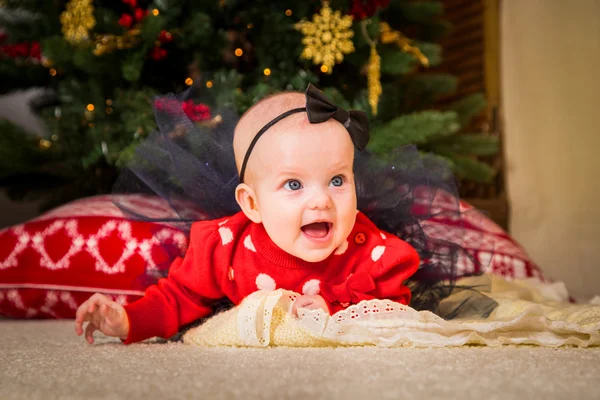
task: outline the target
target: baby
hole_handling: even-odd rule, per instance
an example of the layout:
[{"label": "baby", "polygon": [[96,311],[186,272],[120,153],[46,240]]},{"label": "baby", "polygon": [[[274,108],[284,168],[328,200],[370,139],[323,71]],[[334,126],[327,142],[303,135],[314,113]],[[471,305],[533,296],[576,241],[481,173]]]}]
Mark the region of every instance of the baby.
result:
[{"label": "baby", "polygon": [[[143,298],[124,307],[97,292],[79,307],[76,314],[75,329],[78,335],[84,334],[88,342],[93,343],[93,334],[97,329],[105,335],[119,337],[127,344],[158,336],[167,338],[176,334],[181,326],[211,314],[213,302],[226,297],[237,305],[248,295],[258,290],[286,289],[303,294],[295,300],[293,312],[300,308],[323,309],[332,314],[362,300],[383,298],[406,304],[410,301],[410,290],[402,283],[418,269],[419,257],[415,249],[394,235],[381,231],[363,214],[357,211],[357,200],[353,173],[354,145],[362,149],[368,139],[365,117],[351,120],[349,113],[330,104],[319,90],[309,85],[306,93],[286,92],[263,99],[244,114],[235,129],[233,145],[240,181],[234,194],[242,212],[222,219],[197,222],[192,225],[189,247],[184,258],[177,259],[170,268],[168,277],[149,288]],[[327,116],[328,106],[334,112]]]}]

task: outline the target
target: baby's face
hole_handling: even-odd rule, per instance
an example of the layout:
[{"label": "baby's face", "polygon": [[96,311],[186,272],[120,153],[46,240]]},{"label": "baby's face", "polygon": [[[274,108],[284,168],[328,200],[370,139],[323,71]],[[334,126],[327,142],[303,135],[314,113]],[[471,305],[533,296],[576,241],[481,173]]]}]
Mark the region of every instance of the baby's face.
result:
[{"label": "baby's face", "polygon": [[286,118],[273,127],[261,138],[253,152],[252,174],[254,179],[253,188],[258,209],[266,231],[275,244],[286,252],[309,262],[316,262],[324,260],[346,241],[354,225],[357,212],[357,203],[353,172],[354,147],[347,131],[341,124],[333,120],[318,124],[310,124],[303,113]]}]

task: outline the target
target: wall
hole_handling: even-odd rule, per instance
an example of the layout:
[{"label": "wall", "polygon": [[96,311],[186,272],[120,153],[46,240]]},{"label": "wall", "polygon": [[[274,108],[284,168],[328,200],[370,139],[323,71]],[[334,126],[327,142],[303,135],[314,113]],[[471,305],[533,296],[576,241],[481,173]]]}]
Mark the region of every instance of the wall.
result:
[{"label": "wall", "polygon": [[502,101],[504,122],[508,193],[511,207],[511,231],[548,275],[564,282],[576,298],[586,298],[600,293],[600,206],[600,4],[600,0],[527,0],[523,1],[503,0],[501,4],[501,43]]}]

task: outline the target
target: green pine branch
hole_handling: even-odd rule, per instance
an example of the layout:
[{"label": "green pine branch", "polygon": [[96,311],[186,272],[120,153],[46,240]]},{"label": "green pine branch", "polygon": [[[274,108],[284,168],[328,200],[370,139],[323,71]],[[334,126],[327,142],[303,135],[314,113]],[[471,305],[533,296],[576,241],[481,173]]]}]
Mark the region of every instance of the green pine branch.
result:
[{"label": "green pine branch", "polygon": [[383,154],[397,147],[409,144],[424,144],[435,138],[451,135],[457,132],[460,127],[457,121],[457,114],[454,112],[424,111],[399,117],[384,125],[378,126],[373,128],[371,133],[372,139],[369,145],[369,149],[376,153]]}]

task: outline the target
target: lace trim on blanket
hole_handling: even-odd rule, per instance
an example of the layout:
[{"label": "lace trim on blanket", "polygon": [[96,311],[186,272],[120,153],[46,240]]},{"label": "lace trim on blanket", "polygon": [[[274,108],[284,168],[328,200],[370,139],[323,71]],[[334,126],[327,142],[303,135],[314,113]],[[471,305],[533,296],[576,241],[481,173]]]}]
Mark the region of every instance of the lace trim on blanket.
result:
[{"label": "lace trim on blanket", "polygon": [[375,300],[363,301],[331,316],[322,310],[300,309],[298,319],[291,316],[292,305],[298,294],[280,289],[272,292],[258,291],[247,297],[239,307],[212,318],[212,324],[207,323],[187,333],[184,337],[185,342],[202,346],[229,345],[259,347],[272,346],[339,346],[358,345],[439,347],[472,344],[495,346],[506,344],[533,344],[547,346],[573,345],[586,347],[600,345],[600,306],[589,304],[580,305],[552,302],[536,302],[498,297],[499,306],[488,318],[468,319],[447,321],[428,311],[417,311],[407,306],[386,300]]}]

